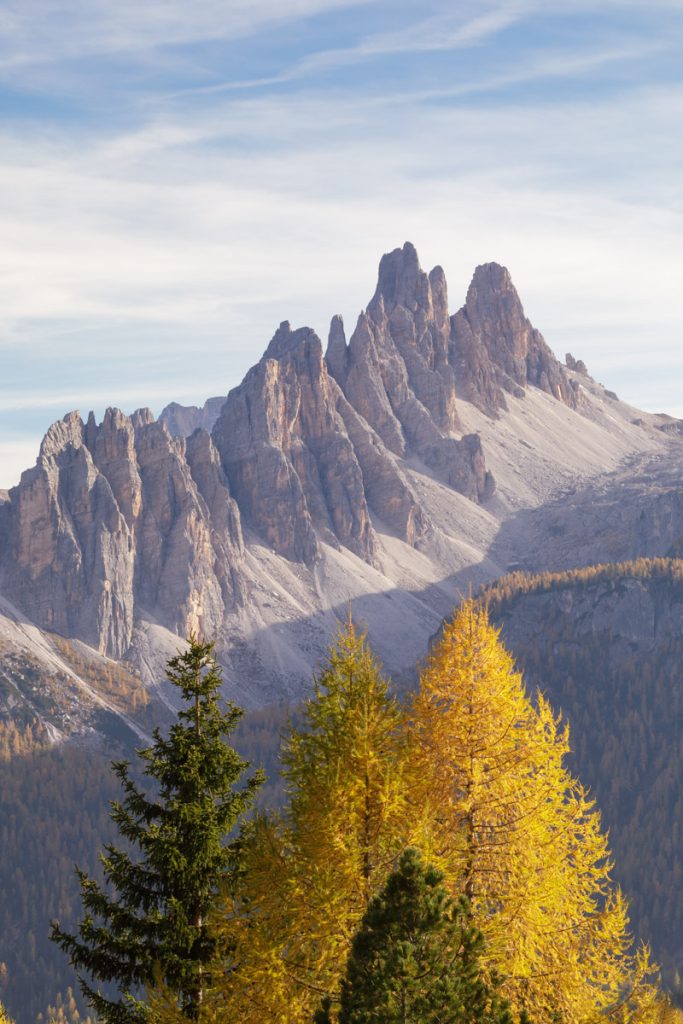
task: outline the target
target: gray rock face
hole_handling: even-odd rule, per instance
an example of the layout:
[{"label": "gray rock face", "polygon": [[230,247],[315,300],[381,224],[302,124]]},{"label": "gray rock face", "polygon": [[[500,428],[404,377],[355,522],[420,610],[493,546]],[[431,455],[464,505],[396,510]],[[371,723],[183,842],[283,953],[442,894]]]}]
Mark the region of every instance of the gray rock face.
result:
[{"label": "gray rock face", "polygon": [[159,420],[165,424],[173,437],[188,437],[198,429],[202,429],[210,433],[219,415],[225,400],[225,395],[207,399],[202,407],[192,406],[186,406],[173,402],[166,406],[159,415]]},{"label": "gray rock face", "polygon": [[529,322],[507,270],[494,262],[477,267],[467,295],[466,303],[451,320],[451,354],[461,385],[468,399],[491,415],[506,407],[503,391],[521,397],[528,385],[536,386],[572,408],[577,406],[577,393],[559,362],[554,356],[541,335]]},{"label": "gray rock face", "polygon": [[245,518],[281,556],[310,563],[318,557],[318,536],[334,544],[341,543],[369,562],[375,561],[375,541],[365,493],[362,471],[337,406],[338,387],[325,368],[320,340],[308,327],[293,332],[287,322],[280,326],[260,363],[248,373],[243,383],[230,393],[213,433],[230,484]]},{"label": "gray rock face", "polygon": [[130,554],[132,534],[106,477],[99,472],[85,443],[83,423],[77,413],[71,413],[52,427],[44,438],[36,466],[22,474],[19,485],[11,490],[4,551],[4,591],[40,625],[63,634],[77,637],[119,658],[126,651],[132,631],[134,612],[133,587],[134,566]]},{"label": "gray rock face", "polygon": [[414,247],[409,243],[387,255],[381,260],[377,288],[366,312],[362,313],[347,349],[338,319],[333,320],[326,359],[330,371],[338,382],[351,406],[366,420],[390,451],[399,456],[417,455],[448,484],[475,501],[483,501],[494,492],[494,479],[486,470],[479,440],[473,436],[462,439],[456,405],[456,374],[450,359],[450,325],[445,277],[439,266],[428,275],[421,270]]},{"label": "gray rock face", "polygon": [[531,384],[572,405],[577,401],[569,379],[526,318],[506,270],[493,264],[477,268],[464,308],[449,316],[446,282],[440,266],[425,274],[412,244],[382,257],[375,293],[347,343],[341,317],[332,319],[326,356],[314,331],[282,323],[261,360],[226,398],[209,399],[202,408],[168,405],[157,422],[147,408],[128,415],[110,408],[99,425],[91,413],[85,425],[74,412],[49,429],[36,464],[0,504],[0,563],[4,592],[39,625],[78,638],[117,658],[125,654],[141,616],[181,634],[219,635],[226,614],[246,601],[244,523],[251,539],[267,543],[279,556],[311,566],[320,558],[322,543],[346,549],[381,569],[377,531],[388,531],[414,546],[433,528],[409,478],[409,468],[428,469],[443,483],[475,502],[485,501],[495,490],[478,434],[462,434],[456,392],[463,393],[492,415],[505,406],[504,392],[522,395]]},{"label": "gray rock face", "polygon": [[[186,457],[185,442],[173,439],[164,425],[141,413],[132,419],[111,408],[99,426],[91,414],[85,426],[76,412],[51,427],[43,441],[36,466],[22,475],[19,485],[11,490],[9,503],[4,513],[2,559],[4,592],[41,627],[81,639],[111,657],[122,658],[130,643],[137,611],[145,608],[163,625],[184,635],[193,629],[211,636],[220,627],[225,609],[239,600],[238,568],[242,547],[239,513],[230,495],[209,437],[192,439],[196,480]],[[218,528],[213,528],[209,499]]]},{"label": "gray rock face", "polygon": [[576,359],[571,353],[567,353],[565,357],[565,363],[568,369],[569,369],[584,376],[588,376],[588,371],[585,362],[580,359]]}]

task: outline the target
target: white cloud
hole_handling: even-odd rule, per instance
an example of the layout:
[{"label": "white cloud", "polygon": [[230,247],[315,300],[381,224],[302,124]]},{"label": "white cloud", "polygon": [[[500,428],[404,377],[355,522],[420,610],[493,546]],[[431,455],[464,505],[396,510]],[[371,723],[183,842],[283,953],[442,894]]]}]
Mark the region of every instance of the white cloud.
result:
[{"label": "white cloud", "polygon": [[286,4],[278,0],[199,0],[192,4],[177,0],[115,0],[15,0],[4,9],[1,25],[0,70],[36,64],[123,53],[129,56],[138,52],[211,40],[234,39],[249,36],[267,27],[341,9],[358,7],[373,0],[289,0]]},{"label": "white cloud", "polygon": [[[276,307],[318,317],[323,301],[332,313],[340,300],[355,295],[354,310],[369,296],[376,258],[383,249],[406,237],[423,238],[430,258],[447,263],[456,231],[468,266],[482,253],[531,269],[530,282],[571,275],[584,295],[594,292],[608,320],[639,303],[638,293],[612,270],[630,253],[634,273],[672,312],[676,289],[666,268],[679,266],[679,218],[666,193],[658,203],[654,182],[665,192],[671,179],[669,164],[681,159],[673,139],[664,158],[660,146],[681,111],[683,96],[669,90],[612,102],[482,110],[405,105],[399,134],[378,100],[360,110],[355,102],[306,99],[244,101],[208,112],[191,123],[169,120],[104,144],[87,145],[76,155],[5,138],[0,173],[0,204],[4,225],[0,262],[0,307],[7,335],[19,320],[87,320],[105,323],[177,324],[215,332],[236,322],[242,331],[250,314],[262,332],[261,306]],[[245,143],[242,154],[221,147],[225,123]],[[264,136],[272,140],[266,154],[250,149]],[[610,178],[609,198],[595,176]],[[634,135],[632,124],[642,124],[642,134]],[[296,148],[285,145],[299,133]],[[608,297],[625,292],[618,304]]]},{"label": "white cloud", "polygon": [[[474,264],[494,259],[508,265],[531,318],[556,350],[586,358],[618,392],[641,376],[643,401],[650,401],[649,373],[663,399],[681,390],[678,372],[681,327],[680,282],[683,267],[681,194],[683,89],[677,85],[646,86],[625,72],[675,39],[649,35],[637,42],[616,35],[558,53],[541,44],[521,62],[514,53],[481,63],[478,75],[445,77],[437,88],[407,80],[405,91],[319,89],[314,73],[324,66],[412,49],[482,45],[515,20],[541,10],[530,3],[470,3],[457,9],[439,4],[408,31],[375,33],[347,49],[321,53],[294,67],[304,78],[292,95],[277,89],[263,96],[229,94],[141,104],[138,123],[120,129],[16,122],[0,138],[0,346],[7,364],[26,364],[26,381],[0,390],[0,425],[23,417],[29,407],[61,415],[68,407],[162,405],[172,399],[197,402],[232,385],[260,355],[277,322],[309,323],[324,336],[332,313],[344,312],[349,329],[372,292],[380,253],[411,238],[427,266],[439,261],[446,269],[454,309],[462,302]],[[142,6],[98,0],[87,9],[79,4],[26,0],[13,8],[11,56],[28,62],[130,45],[153,48],[202,36],[215,16],[214,34],[254,31],[285,9],[273,3],[197,5],[153,2]],[[539,89],[515,103],[509,86],[561,79],[583,85],[593,73],[614,67],[623,72],[619,88],[584,99],[568,90],[566,100]],[[328,0],[304,0],[288,10],[296,16],[332,9]],[[596,3],[556,1],[552,12],[598,10]],[[56,17],[63,17],[63,30],[51,37]],[[614,10],[639,6],[614,0]],[[83,22],[69,41],[68,25]]]}]

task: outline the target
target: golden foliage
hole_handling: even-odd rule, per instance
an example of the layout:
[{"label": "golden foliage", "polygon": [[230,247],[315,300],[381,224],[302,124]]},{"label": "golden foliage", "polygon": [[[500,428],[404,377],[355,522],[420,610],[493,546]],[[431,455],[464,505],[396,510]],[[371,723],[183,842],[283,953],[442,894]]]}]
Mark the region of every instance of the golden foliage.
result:
[{"label": "golden foliage", "polygon": [[140,676],[132,672],[122,664],[89,651],[87,646],[52,633],[51,638],[55,646],[77,675],[103,696],[108,699],[120,710],[126,712],[135,711],[147,706],[149,702],[149,694]]},{"label": "golden foliage", "polygon": [[500,581],[479,597],[513,649],[528,686],[545,690],[554,707],[566,713],[572,727],[572,755],[568,762],[597,801],[615,858],[615,875],[629,896],[631,921],[636,933],[647,938],[668,982],[677,991],[676,969],[680,967],[683,902],[680,880],[683,875],[683,786],[683,745],[680,741],[683,692],[679,682],[683,663],[683,637],[677,621],[683,604],[683,564],[680,560],[644,559],[632,562],[537,576],[520,576]]},{"label": "golden foliage", "polygon": [[289,805],[282,819],[262,817],[255,823],[248,847],[244,889],[237,904],[229,903],[223,914],[223,928],[232,936],[239,951],[238,980],[221,993],[219,1017],[245,1022],[309,1022],[323,994],[336,992],[352,937],[371,897],[378,891],[397,856],[410,840],[405,769],[405,744],[400,707],[392,697],[364,638],[350,622],[339,632],[322,673],[316,678],[314,696],[304,705],[301,729],[293,730],[284,752],[284,776]]},{"label": "golden foliage", "polygon": [[49,745],[47,733],[43,725],[37,721],[28,723],[24,725],[15,722],[10,718],[8,721],[0,721],[0,763],[9,761],[29,754],[36,750]]},{"label": "golden foliage", "polygon": [[597,813],[582,787],[562,765],[569,748],[567,728],[560,728],[547,702],[539,695],[535,708],[525,693],[523,681],[483,609],[469,600],[458,611],[429,656],[411,712],[413,795],[424,811],[426,856],[441,866],[455,891],[465,891],[472,901],[474,919],[487,938],[490,964],[506,978],[505,992],[517,1009],[526,1008],[533,1020],[549,1020],[555,1013],[567,1024],[583,1022],[626,1005],[635,986],[641,985],[649,970],[647,951],[631,954],[625,902],[611,882],[609,849]]},{"label": "golden foliage", "polygon": [[[366,907],[407,845],[414,845],[444,871],[452,893],[469,895],[474,921],[487,938],[487,968],[503,976],[505,992],[518,1012],[525,1008],[532,1021],[589,1024],[605,1017],[621,1024],[681,1024],[672,1008],[656,995],[646,949],[632,952],[625,901],[611,880],[610,852],[592,800],[564,766],[570,738],[541,695],[533,704],[485,609],[467,601],[445,629],[422,671],[420,690],[406,710],[392,699],[364,638],[350,623],[341,629],[284,753],[287,806],[281,817],[261,815],[243,842],[246,860],[239,890],[227,893],[217,916],[226,951],[201,1018],[210,1021],[240,1020],[241,1024],[308,1024],[323,995],[335,997],[353,936]],[[174,1009],[157,993],[155,1007],[163,1024],[181,1024]]]}]

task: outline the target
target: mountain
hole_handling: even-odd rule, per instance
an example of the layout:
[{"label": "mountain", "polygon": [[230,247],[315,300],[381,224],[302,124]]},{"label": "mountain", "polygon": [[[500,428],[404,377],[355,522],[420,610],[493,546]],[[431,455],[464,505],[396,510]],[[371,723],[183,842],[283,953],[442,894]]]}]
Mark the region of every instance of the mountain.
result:
[{"label": "mountain", "polygon": [[210,432],[218,417],[225,400],[225,396],[208,398],[202,407],[190,406],[183,406],[173,401],[163,409],[159,416],[159,421],[164,422],[172,436],[188,437],[200,428]]},{"label": "mountain", "polygon": [[[507,270],[493,263],[476,268],[463,306],[451,315],[443,270],[422,271],[414,247],[408,243],[381,258],[376,291],[348,337],[340,316],[333,317],[325,345],[312,329],[281,323],[259,361],[225,398],[210,398],[202,408],[171,405],[156,420],[149,410],[108,410],[101,423],[72,411],[48,430],[34,465],[0,501],[0,760],[5,759],[0,807],[7,857],[0,859],[0,890],[14,893],[0,914],[0,958],[9,964],[2,1000],[27,1024],[72,978],[45,937],[50,914],[72,924],[78,913],[77,888],[67,866],[75,860],[96,871],[96,850],[106,837],[111,786],[105,760],[146,742],[154,725],[171,721],[173,698],[164,684],[165,664],[191,629],[216,639],[228,696],[252,710],[238,740],[243,752],[272,766],[285,705],[301,698],[349,602],[399,689],[411,685],[432,634],[465,593],[510,571],[547,574],[598,563],[683,554],[683,501],[679,482],[683,439],[680,420],[634,410],[590,377],[584,363],[569,354],[562,365],[527,318]],[[577,766],[603,802],[642,936],[654,936],[666,965],[679,964],[679,902],[661,875],[680,871],[667,843],[682,817],[665,764],[677,707],[672,689],[678,655],[674,618],[641,645],[638,620],[660,622],[666,601],[658,582],[598,580],[582,590],[573,575],[570,583],[532,600],[525,582],[518,603],[500,611],[507,638],[533,682],[543,685],[575,726]],[[642,858],[660,888],[640,884],[636,859]],[[648,861],[639,830],[659,849]],[[637,674],[641,658],[657,686]],[[615,597],[637,588],[629,606]],[[562,673],[574,657],[571,687]],[[619,748],[638,751],[634,765]],[[616,777],[629,779],[625,798]]]},{"label": "mountain", "polygon": [[[110,408],[100,424],[73,411],[49,429],[36,461],[0,506],[0,583],[4,635],[14,635],[18,626],[36,628],[51,651],[55,634],[84,644],[99,656],[121,663],[155,693],[168,655],[191,629],[216,638],[230,694],[251,708],[299,696],[349,599],[368,626],[379,653],[395,676],[406,679],[430,636],[466,586],[496,578],[512,563],[558,564],[557,524],[570,489],[575,506],[596,487],[608,488],[607,502],[655,461],[659,469],[676,464],[683,437],[666,430],[668,419],[634,411],[592,380],[574,358],[562,365],[527,318],[507,270],[493,263],[476,268],[463,308],[450,315],[445,276],[440,266],[425,274],[410,243],[382,257],[375,293],[347,341],[341,317],[332,319],[326,350],[313,330],[281,324],[260,360],[224,400],[211,398],[201,410],[169,405],[158,420],[145,408],[130,415]],[[568,559],[581,559],[581,510],[564,529]],[[637,537],[622,545],[628,558],[641,553]],[[666,553],[654,533],[648,539],[648,554]],[[616,519],[629,514],[616,503]]]}]

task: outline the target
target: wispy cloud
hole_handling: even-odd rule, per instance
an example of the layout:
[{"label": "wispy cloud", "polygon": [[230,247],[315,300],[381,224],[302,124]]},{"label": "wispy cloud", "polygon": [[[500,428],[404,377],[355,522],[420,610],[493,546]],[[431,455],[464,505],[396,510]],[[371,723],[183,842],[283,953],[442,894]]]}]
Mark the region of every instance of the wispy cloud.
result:
[{"label": "wispy cloud", "polygon": [[[0,439],[22,426],[38,433],[68,407],[151,404],[156,410],[171,399],[196,402],[230,387],[259,356],[280,319],[310,324],[324,337],[332,313],[343,312],[350,328],[372,291],[379,255],[409,237],[427,265],[440,261],[447,271],[453,308],[461,303],[474,265],[492,259],[509,265],[530,316],[560,353],[569,349],[595,366],[615,365],[606,383],[620,391],[636,379],[631,366],[647,367],[658,378],[663,405],[681,389],[674,375],[656,369],[680,349],[683,201],[681,197],[683,89],[675,57],[682,36],[682,3],[576,0],[503,2],[425,0],[424,4],[303,0],[285,7],[270,0],[122,3],[105,0],[23,0],[5,13],[5,67],[21,100],[0,129],[0,340],[5,378],[0,393]],[[225,72],[228,56],[260,84],[260,90],[212,89]],[[158,82],[131,72],[131,61],[164,60]],[[0,487],[11,472],[0,447]],[[186,91],[210,81],[212,92]]]},{"label": "wispy cloud", "polygon": [[383,57],[442,51],[451,51],[479,44],[519,21],[531,8],[531,3],[509,2],[469,17],[464,17],[461,11],[447,10],[410,24],[407,28],[368,35],[352,46],[323,50],[310,54],[275,76],[223,82],[187,90],[186,93],[207,94],[276,85],[303,79],[319,73]]},{"label": "wispy cloud", "polygon": [[479,44],[519,21],[529,11],[529,5],[519,2],[500,5],[475,16],[463,19],[453,12],[444,12],[416,23],[405,29],[371,35],[362,40],[357,46],[341,49],[327,50],[302,60],[294,69],[299,73],[309,73],[380,56],[455,50],[460,48]]},{"label": "wispy cloud", "polygon": [[117,0],[116,4],[108,0],[22,0],[2,13],[2,43],[0,47],[0,69],[16,68],[27,65],[123,53],[127,54],[195,43],[248,37],[268,27],[342,9],[358,7],[373,0],[290,0],[285,4],[278,0],[207,0],[190,5],[180,0]]}]

